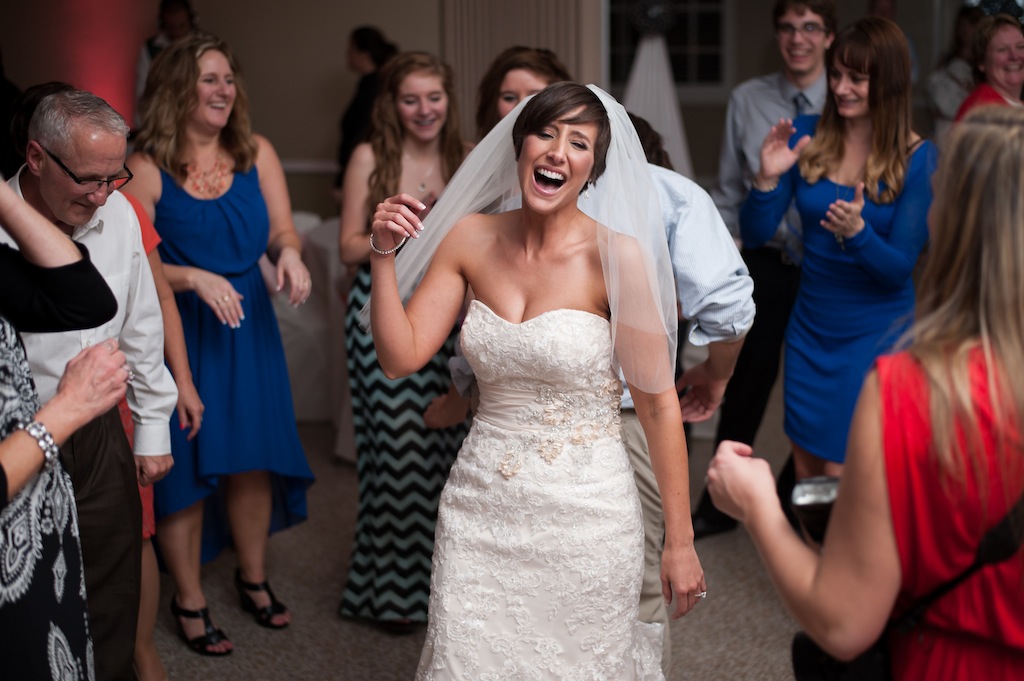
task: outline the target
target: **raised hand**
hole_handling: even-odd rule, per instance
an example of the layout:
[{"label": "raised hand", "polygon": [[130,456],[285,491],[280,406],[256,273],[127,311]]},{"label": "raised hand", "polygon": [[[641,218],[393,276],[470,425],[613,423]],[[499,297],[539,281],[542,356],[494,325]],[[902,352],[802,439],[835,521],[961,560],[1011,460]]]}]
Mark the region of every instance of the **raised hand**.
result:
[{"label": "raised hand", "polygon": [[810,143],[811,139],[808,135],[801,137],[793,148],[789,148],[789,140],[796,131],[790,119],[782,119],[773,126],[764,140],[760,153],[760,170],[755,180],[755,186],[759,188],[774,186],[780,176],[789,171],[797,161],[803,149]]},{"label": "raised hand", "polygon": [[380,251],[388,251],[394,249],[407,237],[417,238],[423,227],[420,214],[428,207],[410,195],[403,193],[386,199],[378,204],[371,223],[371,235],[374,247]]}]

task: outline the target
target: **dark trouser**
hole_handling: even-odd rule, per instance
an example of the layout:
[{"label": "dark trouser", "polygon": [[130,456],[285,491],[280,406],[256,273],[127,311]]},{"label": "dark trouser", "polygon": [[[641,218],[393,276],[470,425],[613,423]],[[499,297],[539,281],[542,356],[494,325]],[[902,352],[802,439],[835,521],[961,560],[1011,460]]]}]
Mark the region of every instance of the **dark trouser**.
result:
[{"label": "dark trouser", "polygon": [[86,425],[68,439],[61,449],[63,462],[73,482],[79,521],[91,635],[94,645],[97,681],[134,679],[132,662],[140,596],[142,528],[140,500],[133,456],[115,407]]},{"label": "dark trouser", "polygon": [[[743,249],[742,255],[754,283],[753,298],[756,308],[755,320],[747,335],[725,393],[716,436],[716,445],[724,439],[752,444],[762,421],[774,385],[778,375],[785,331],[799,285],[799,268],[788,260],[778,249],[764,247],[757,249]],[[700,501],[697,513],[716,512],[705,489]]]}]

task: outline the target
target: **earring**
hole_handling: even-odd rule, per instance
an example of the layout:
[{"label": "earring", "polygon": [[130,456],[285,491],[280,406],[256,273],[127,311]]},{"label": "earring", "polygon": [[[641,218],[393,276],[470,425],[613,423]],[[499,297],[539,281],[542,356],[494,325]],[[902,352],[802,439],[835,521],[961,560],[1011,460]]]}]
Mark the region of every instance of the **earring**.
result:
[{"label": "earring", "polygon": [[585,189],[583,194],[585,199],[589,199],[590,197],[590,184],[588,183]]}]

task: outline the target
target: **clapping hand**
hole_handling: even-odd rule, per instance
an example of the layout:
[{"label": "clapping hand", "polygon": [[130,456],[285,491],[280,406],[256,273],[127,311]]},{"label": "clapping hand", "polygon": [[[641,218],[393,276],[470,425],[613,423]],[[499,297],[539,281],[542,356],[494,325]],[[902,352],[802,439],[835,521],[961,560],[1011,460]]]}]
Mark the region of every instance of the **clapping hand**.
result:
[{"label": "clapping hand", "polygon": [[862,211],[865,203],[864,196],[864,182],[859,182],[855,189],[853,200],[849,201],[838,199],[829,206],[826,216],[820,223],[823,228],[833,233],[841,245],[843,239],[851,238],[864,229],[865,223],[862,217]]}]

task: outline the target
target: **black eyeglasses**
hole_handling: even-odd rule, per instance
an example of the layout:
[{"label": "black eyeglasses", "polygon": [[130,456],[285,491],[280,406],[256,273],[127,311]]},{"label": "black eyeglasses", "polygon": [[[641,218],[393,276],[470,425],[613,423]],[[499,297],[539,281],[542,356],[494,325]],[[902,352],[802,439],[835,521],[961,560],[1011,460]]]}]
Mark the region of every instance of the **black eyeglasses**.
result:
[{"label": "black eyeglasses", "polygon": [[57,155],[47,149],[43,148],[47,155],[53,159],[58,165],[75,183],[81,187],[88,193],[93,193],[98,191],[106,185],[107,193],[122,188],[133,178],[133,174],[127,166],[123,166],[123,170],[126,175],[108,179],[92,179],[84,180],[77,177],[61,160]]},{"label": "black eyeglasses", "polygon": [[809,22],[801,25],[783,24],[776,26],[776,33],[791,38],[795,36],[798,32],[806,35],[812,37],[819,35],[826,35],[827,29],[824,25],[813,22]]}]

